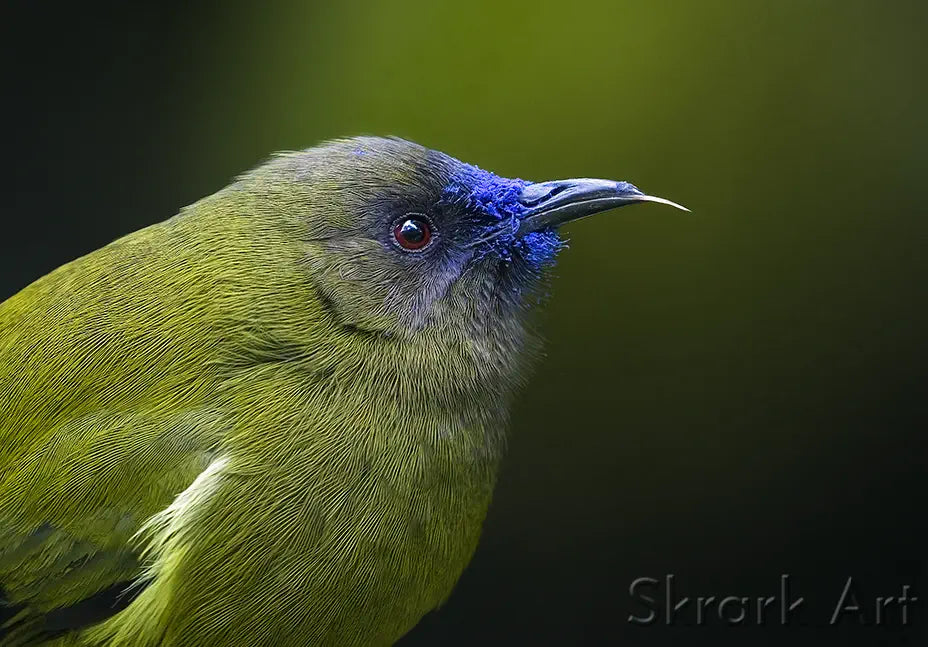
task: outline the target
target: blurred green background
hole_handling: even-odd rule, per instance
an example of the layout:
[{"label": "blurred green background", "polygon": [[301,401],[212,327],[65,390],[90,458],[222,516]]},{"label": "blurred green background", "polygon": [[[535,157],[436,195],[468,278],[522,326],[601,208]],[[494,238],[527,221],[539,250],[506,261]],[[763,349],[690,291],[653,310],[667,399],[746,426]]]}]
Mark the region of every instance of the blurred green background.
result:
[{"label": "blurred green background", "polygon": [[[538,645],[787,644],[921,644],[928,622],[924,599],[910,611],[910,625],[826,625],[848,575],[855,576],[871,622],[873,597],[899,595],[904,583],[928,601],[925,467],[928,240],[924,187],[928,168],[928,4],[902,1],[500,2],[172,3],[19,7],[4,20],[6,130],[0,299],[55,267],[139,227],[164,219],[279,150],[307,147],[327,138],[363,133],[401,135],[505,175],[537,180],[582,176],[623,179],[689,206],[692,216],[652,205],[632,208],[570,225],[571,248],[561,256],[547,309],[539,317],[548,352],[514,411],[511,448],[477,556],[445,608],[426,618],[402,645],[534,644]],[[632,579],[675,573],[681,594],[773,594],[784,572],[808,601],[799,623],[735,628],[627,624]]]}]

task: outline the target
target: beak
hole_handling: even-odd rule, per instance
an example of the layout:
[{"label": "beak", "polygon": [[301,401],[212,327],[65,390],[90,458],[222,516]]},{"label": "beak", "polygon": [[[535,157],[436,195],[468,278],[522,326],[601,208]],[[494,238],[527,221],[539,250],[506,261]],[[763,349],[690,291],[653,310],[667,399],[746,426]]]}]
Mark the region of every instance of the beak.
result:
[{"label": "beak", "polygon": [[568,222],[601,212],[635,203],[652,202],[668,205],[689,212],[686,208],[669,200],[645,194],[629,183],[598,179],[581,178],[530,184],[523,189],[519,197],[519,203],[527,209],[522,216],[516,236],[521,236],[533,231],[558,227]]}]

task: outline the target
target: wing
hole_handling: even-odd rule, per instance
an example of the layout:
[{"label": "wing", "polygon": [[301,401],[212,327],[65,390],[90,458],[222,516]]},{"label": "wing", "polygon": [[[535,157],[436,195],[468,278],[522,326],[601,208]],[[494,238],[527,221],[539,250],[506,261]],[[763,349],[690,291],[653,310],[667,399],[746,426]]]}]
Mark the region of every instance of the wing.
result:
[{"label": "wing", "polygon": [[210,341],[197,333],[208,328],[201,303],[209,289],[186,256],[198,254],[196,241],[185,233],[183,223],[169,221],[123,239],[58,269],[0,305],[0,644],[33,644],[37,637],[94,619],[90,611],[116,612],[111,603],[139,574],[140,564],[129,540],[147,518],[168,506],[209,464],[224,423],[212,397],[218,382],[203,354]]},{"label": "wing", "polygon": [[130,540],[146,519],[169,505],[177,493],[183,491],[209,463],[211,452],[192,443],[177,443],[177,438],[195,438],[203,430],[189,425],[205,423],[206,414],[183,411],[161,416],[128,413],[90,415],[60,426],[54,434],[17,460],[0,486],[0,575],[7,606],[18,609],[9,628],[24,638],[39,633],[57,633],[99,619],[99,611],[107,609],[114,614],[127,599],[121,595],[140,574],[139,559]]}]

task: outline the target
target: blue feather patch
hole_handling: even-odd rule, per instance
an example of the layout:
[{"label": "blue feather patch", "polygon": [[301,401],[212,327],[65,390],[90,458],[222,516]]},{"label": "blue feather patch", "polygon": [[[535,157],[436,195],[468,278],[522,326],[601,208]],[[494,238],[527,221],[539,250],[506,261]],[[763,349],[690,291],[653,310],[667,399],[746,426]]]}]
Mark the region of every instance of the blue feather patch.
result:
[{"label": "blue feather patch", "polygon": [[475,241],[486,241],[478,245],[478,256],[494,253],[507,263],[518,257],[534,268],[539,269],[554,262],[557,253],[565,246],[554,229],[527,233],[521,237],[515,237],[520,221],[528,210],[519,200],[522,190],[531,183],[525,180],[504,178],[472,165],[461,164],[461,168],[443,190],[441,203],[463,209],[476,217]]}]

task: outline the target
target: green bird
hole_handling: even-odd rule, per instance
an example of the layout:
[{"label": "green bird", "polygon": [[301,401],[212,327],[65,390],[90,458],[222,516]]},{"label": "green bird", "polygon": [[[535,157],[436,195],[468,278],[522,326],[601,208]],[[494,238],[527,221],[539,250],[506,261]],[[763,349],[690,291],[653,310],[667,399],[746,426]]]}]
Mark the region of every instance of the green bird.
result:
[{"label": "green bird", "polygon": [[390,646],[446,599],[476,548],[505,444],[507,412],[536,342],[526,329],[526,316],[561,245],[558,225],[590,214],[643,201],[674,203],[644,194],[629,183],[587,179],[535,183],[506,179],[402,139],[365,137],[335,141],[300,152],[279,154],[217,193],[46,275],[0,305],[0,644],[8,647],[41,644],[109,647],[316,646]]}]

